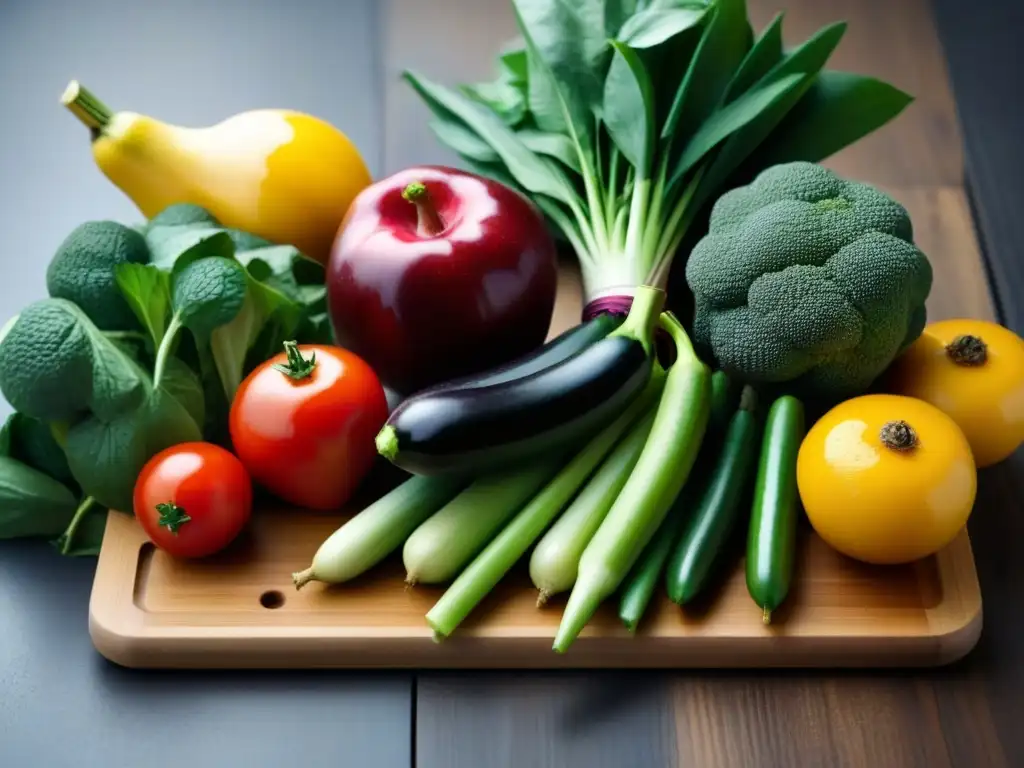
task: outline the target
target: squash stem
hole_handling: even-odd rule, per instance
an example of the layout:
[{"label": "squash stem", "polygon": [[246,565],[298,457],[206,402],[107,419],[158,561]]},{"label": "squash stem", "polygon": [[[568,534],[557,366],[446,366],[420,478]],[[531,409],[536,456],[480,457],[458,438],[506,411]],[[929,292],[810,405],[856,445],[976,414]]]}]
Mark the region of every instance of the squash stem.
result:
[{"label": "squash stem", "polygon": [[637,287],[628,315],[622,325],[614,331],[612,335],[621,335],[638,340],[650,355],[653,349],[654,331],[665,302],[665,292],[657,287],[642,285]]},{"label": "squash stem", "polygon": [[81,122],[94,131],[100,131],[106,128],[112,119],[114,113],[90,91],[79,84],[77,80],[71,80],[61,97],[62,104],[72,112]]}]

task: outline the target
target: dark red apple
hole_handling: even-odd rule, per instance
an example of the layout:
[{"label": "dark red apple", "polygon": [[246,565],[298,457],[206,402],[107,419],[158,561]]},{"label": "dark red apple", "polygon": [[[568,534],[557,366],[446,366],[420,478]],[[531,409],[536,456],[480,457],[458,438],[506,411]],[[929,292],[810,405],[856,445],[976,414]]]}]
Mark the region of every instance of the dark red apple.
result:
[{"label": "dark red apple", "polygon": [[524,355],[544,342],[550,325],[557,285],[556,246],[537,207],[516,191],[495,181],[452,168],[425,165],[401,171],[368,187],[354,201],[337,235],[327,268],[328,309],[337,341],[369,362],[385,385],[403,395],[455,378],[484,370]]}]

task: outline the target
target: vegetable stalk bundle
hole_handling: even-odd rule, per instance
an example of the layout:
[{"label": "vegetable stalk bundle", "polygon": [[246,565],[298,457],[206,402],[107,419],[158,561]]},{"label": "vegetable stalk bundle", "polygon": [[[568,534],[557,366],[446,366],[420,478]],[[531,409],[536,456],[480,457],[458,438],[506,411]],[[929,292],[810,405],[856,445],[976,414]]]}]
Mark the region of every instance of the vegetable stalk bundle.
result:
[{"label": "vegetable stalk bundle", "polygon": [[794,48],[783,47],[781,13],[756,37],[748,19],[745,0],[512,0],[521,40],[500,53],[498,79],[452,89],[411,71],[404,76],[432,112],[431,129],[472,170],[505,183],[530,197],[546,216],[555,233],[570,244],[581,266],[588,315],[596,303],[619,295],[627,302],[640,284],[666,287],[674,256],[696,225],[704,208],[720,194],[771,165],[798,160],[818,162],[882,126],[905,108],[912,98],[891,85],[866,76],[824,69],[845,31],[845,23],[830,24]]}]

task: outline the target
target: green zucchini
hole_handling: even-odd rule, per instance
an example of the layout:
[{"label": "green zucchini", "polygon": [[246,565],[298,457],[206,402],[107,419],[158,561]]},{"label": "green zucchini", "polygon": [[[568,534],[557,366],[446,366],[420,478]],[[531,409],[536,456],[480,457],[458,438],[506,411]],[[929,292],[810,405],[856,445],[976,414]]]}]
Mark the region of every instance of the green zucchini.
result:
[{"label": "green zucchini", "polygon": [[707,482],[674,550],[667,567],[666,584],[670,599],[679,604],[685,604],[695,598],[703,589],[736,523],[756,460],[758,441],[758,421],[755,413],[756,397],[752,388],[744,387],[739,408],[732,416]]},{"label": "green zucchini", "polygon": [[711,378],[711,394],[708,425],[690,480],[679,493],[663,523],[649,543],[624,584],[620,600],[619,617],[630,632],[635,632],[660,581],[669,555],[691,513],[695,497],[699,497],[706,469],[728,425],[730,418],[737,408],[740,392],[734,380],[722,371],[716,371]]},{"label": "green zucchini", "polygon": [[484,387],[447,391],[442,389],[415,395],[398,406],[376,438],[378,452],[404,470],[416,474],[487,471],[523,461],[540,453],[548,453],[584,442],[609,423],[642,391],[652,373],[653,357],[646,345],[634,337],[614,334],[601,339],[561,362],[526,377]]},{"label": "green zucchini", "polygon": [[711,372],[697,356],[683,327],[671,313],[663,313],[658,324],[669,333],[676,349],[676,358],[668,370],[665,385],[648,438],[632,472],[580,558],[576,581],[570,594],[553,645],[555,652],[564,653],[587,624],[601,603],[617,590],[660,526],[691,472],[707,427],[711,389]]},{"label": "green zucchini", "polygon": [[746,581],[749,595],[762,610],[763,622],[770,623],[771,613],[783,603],[788,593],[794,562],[799,504],[796,477],[796,462],[805,427],[804,409],[801,401],[791,396],[783,396],[774,401],[767,416],[760,456],[747,543],[746,564]]},{"label": "green zucchini", "polygon": [[397,549],[417,527],[458,494],[470,482],[451,475],[439,477],[411,477],[353,516],[324,541],[315,554],[310,567],[292,575],[297,590],[312,580],[334,584],[348,581],[363,573]]}]

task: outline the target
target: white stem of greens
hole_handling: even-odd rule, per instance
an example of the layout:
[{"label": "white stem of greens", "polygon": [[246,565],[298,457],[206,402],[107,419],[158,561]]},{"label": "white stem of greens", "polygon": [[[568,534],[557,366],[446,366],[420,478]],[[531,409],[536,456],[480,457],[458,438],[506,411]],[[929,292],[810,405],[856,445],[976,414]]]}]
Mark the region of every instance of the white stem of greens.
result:
[{"label": "white stem of greens", "polygon": [[595,171],[591,164],[590,158],[584,157],[580,151],[581,166],[587,198],[587,204],[592,214],[589,220],[592,231],[592,237],[598,250],[604,252],[609,249],[609,237],[608,226],[604,216],[600,215],[603,205],[598,183],[595,177]]},{"label": "white stem of greens", "polygon": [[635,273],[646,261],[642,250],[647,214],[647,209],[651,188],[650,179],[638,177],[634,184],[625,239],[625,257],[631,264]]}]

